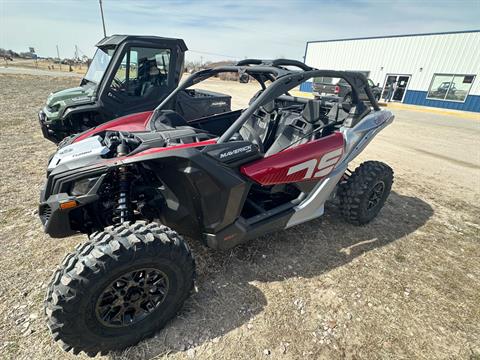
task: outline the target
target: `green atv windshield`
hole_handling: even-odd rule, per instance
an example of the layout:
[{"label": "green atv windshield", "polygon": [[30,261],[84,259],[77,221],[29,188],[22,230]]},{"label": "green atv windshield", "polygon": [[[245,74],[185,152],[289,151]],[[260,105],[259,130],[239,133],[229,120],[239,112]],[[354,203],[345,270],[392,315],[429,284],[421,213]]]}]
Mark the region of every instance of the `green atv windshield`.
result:
[{"label": "green atv windshield", "polygon": [[84,77],[87,80],[96,84],[99,84],[111,60],[113,54],[115,50],[114,48],[106,49],[98,48],[96,51],[91,63]]}]

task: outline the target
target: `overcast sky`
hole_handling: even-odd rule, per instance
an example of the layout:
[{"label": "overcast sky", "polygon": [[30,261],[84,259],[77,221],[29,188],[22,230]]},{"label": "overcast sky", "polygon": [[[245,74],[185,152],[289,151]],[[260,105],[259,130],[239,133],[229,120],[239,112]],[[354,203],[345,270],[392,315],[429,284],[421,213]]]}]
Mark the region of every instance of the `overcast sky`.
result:
[{"label": "overcast sky", "polygon": [[[346,1],[280,0],[273,1],[249,0],[175,0],[141,1],[103,0],[107,34],[140,34],[183,38],[190,50],[186,59],[195,60],[213,60],[250,57],[267,58],[287,57],[303,60],[306,41],[315,40],[416,33],[480,29],[480,0],[393,1],[368,1],[350,0]],[[27,51],[29,46],[34,47],[39,56],[56,56],[56,44],[60,45],[60,57],[73,57],[75,44],[86,55],[93,55],[94,45],[103,35],[98,0],[71,1],[67,0],[50,1],[38,0],[0,0],[0,47],[20,51]]]}]

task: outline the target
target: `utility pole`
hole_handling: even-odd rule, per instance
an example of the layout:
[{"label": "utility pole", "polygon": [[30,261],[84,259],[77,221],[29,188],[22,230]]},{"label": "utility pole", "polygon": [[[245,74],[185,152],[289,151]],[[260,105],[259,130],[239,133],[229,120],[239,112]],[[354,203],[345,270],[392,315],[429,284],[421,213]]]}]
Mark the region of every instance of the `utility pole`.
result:
[{"label": "utility pole", "polygon": [[[75,45],[75,51],[74,60],[74,64],[78,66],[80,62],[79,60],[78,49],[77,45]],[[80,67],[81,69],[81,65],[80,63]]]},{"label": "utility pole", "polygon": [[106,35],[106,31],[104,17],[102,2],[102,0],[99,0],[99,2],[101,14],[103,29],[104,37],[108,36]]},{"label": "utility pole", "polygon": [[56,45],[57,55],[58,61],[59,59],[59,65],[61,71],[61,61],[59,53],[59,49],[58,45]]}]

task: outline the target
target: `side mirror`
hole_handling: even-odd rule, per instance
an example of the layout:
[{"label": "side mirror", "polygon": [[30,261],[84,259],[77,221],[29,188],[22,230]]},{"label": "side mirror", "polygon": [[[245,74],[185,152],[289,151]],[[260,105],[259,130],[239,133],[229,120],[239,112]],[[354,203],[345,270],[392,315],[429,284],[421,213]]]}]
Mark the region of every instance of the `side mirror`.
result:
[{"label": "side mirror", "polygon": [[245,73],[243,73],[239,75],[239,82],[242,83],[248,83],[249,81],[249,75]]}]

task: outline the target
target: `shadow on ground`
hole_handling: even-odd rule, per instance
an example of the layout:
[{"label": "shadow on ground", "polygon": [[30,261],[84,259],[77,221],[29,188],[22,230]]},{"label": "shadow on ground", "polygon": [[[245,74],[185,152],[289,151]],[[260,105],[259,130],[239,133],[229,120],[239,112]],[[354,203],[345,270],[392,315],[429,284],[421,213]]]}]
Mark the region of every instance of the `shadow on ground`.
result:
[{"label": "shadow on ground", "polygon": [[226,252],[217,252],[204,248],[198,244],[192,244],[198,267],[197,292],[192,295],[177,318],[153,338],[145,341],[121,353],[110,353],[112,359],[148,359],[160,354],[172,353],[194,347],[222,336],[247,322],[262,311],[268,302],[260,289],[249,283],[253,281],[265,282],[280,281],[293,277],[309,278],[319,276],[348,262],[366,252],[386,245],[414,232],[425,224],[433,214],[432,206],[417,198],[405,196],[392,192],[387,203],[377,218],[370,224],[360,227],[350,225],[344,222],[334,207],[328,207],[325,216],[301,225],[265,236]]}]

